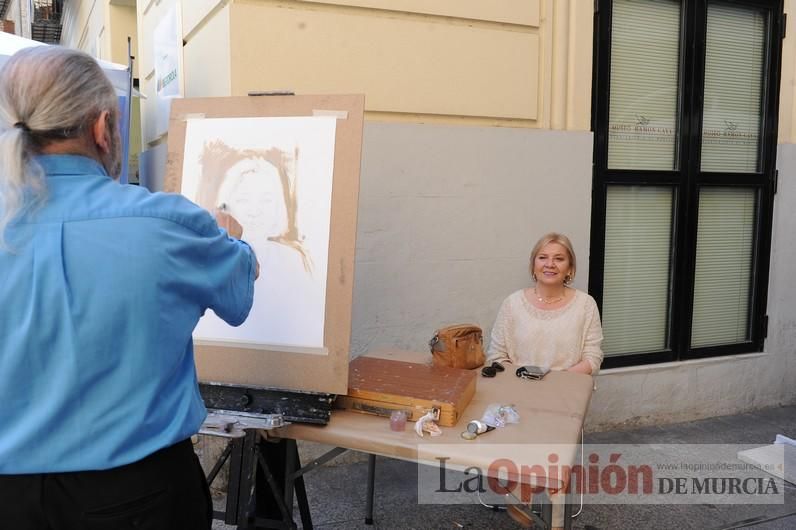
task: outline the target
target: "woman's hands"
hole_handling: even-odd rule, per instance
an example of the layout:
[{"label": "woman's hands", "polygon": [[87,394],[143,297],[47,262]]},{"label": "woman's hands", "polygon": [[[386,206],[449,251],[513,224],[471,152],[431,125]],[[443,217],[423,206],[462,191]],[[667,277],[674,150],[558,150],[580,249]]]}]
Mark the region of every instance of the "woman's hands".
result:
[{"label": "woman's hands", "polygon": [[592,368],[591,363],[585,359],[572,366],[567,369],[566,371],[585,374],[590,375],[592,374]]}]

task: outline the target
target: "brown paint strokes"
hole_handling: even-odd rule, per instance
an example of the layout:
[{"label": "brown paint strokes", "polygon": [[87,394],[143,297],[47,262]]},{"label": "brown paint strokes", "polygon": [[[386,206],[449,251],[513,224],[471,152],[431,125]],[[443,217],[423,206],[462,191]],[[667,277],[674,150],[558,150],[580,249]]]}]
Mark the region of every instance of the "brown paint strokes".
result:
[{"label": "brown paint strokes", "polygon": [[285,209],[283,223],[284,229],[278,234],[268,236],[266,240],[291,248],[300,254],[306,272],[312,274],[313,262],[304,244],[305,237],[300,233],[297,218],[298,209],[297,176],[296,170],[299,154],[297,147],[291,155],[277,148],[259,149],[236,149],[229,146],[219,139],[205,143],[200,159],[201,173],[196,197],[199,205],[211,211],[219,206],[219,193],[231,168],[241,161],[252,160],[262,160],[273,166],[278,173],[282,199]]}]

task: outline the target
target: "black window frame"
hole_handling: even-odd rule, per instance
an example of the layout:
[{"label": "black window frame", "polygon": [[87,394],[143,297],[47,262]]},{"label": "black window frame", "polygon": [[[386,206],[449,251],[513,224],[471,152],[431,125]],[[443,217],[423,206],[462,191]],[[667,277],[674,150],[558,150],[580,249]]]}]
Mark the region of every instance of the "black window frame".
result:
[{"label": "black window frame", "polygon": [[[670,348],[663,351],[605,356],[603,368],[648,364],[762,351],[766,334],[767,318],[766,311],[774,196],[776,189],[776,160],[781,60],[785,21],[783,0],[681,0],[681,70],[679,76],[679,112],[677,156],[677,169],[670,171],[620,170],[607,168],[610,88],[610,65],[612,0],[597,0],[594,21],[594,45],[592,105],[592,130],[594,134],[592,207],[590,246],[589,290],[602,311],[607,189],[612,185],[657,186],[668,185],[674,189],[670,278],[671,291],[667,335]],[[754,7],[768,12],[768,30],[763,78],[760,173],[702,173],[700,154],[702,117],[704,96],[707,9],[709,3]],[[704,186],[755,188],[758,195],[754,233],[750,314],[750,340],[729,345],[695,348],[690,347],[693,310],[693,294],[696,259],[698,200],[699,188]]]}]

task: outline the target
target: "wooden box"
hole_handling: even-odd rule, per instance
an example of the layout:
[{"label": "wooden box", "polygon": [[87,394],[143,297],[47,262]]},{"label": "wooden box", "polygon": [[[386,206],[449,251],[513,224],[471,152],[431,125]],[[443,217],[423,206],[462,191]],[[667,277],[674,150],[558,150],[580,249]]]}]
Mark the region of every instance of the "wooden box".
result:
[{"label": "wooden box", "polygon": [[405,410],[408,420],[416,421],[433,408],[438,408],[440,412],[438,423],[443,426],[452,426],[456,424],[475,393],[477,375],[475,371],[368,357],[359,357],[350,362],[349,369],[348,395],[337,397],[337,404],[341,408],[388,417],[395,410]]}]

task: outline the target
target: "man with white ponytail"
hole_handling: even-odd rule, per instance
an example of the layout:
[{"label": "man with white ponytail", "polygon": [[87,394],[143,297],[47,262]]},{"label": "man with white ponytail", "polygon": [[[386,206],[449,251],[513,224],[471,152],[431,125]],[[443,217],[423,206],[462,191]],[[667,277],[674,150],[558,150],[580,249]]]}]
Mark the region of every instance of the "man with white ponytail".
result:
[{"label": "man with white ponytail", "polygon": [[95,61],[83,52],[44,46],[19,51],[0,72],[0,383],[0,526],[20,530],[121,529],[210,529],[213,510],[208,487],[190,441],[207,415],[198,389],[191,336],[198,319],[208,308],[232,325],[240,325],[248,316],[259,266],[236,221],[219,211],[215,217],[179,195],[156,193],[116,183],[120,165],[117,101],[113,88]]}]

